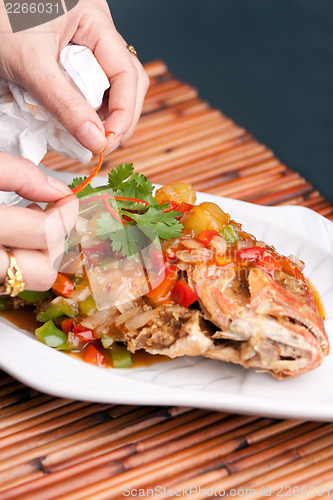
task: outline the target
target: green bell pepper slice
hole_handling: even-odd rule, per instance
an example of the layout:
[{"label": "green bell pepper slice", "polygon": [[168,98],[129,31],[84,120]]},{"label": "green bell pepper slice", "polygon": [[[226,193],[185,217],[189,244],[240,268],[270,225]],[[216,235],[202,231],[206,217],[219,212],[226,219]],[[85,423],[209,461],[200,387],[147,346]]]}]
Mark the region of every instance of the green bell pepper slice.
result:
[{"label": "green bell pepper slice", "polygon": [[109,335],[106,333],[102,333],[101,336],[101,342],[104,348],[107,349],[111,347],[114,343],[114,340],[111,335]]},{"label": "green bell pepper slice", "polygon": [[76,317],[78,314],[78,305],[76,300],[63,297],[59,296],[50,302],[49,307],[44,311],[39,312],[36,317],[38,322],[46,322],[50,320],[58,318],[62,316],[66,316],[72,318]]},{"label": "green bell pepper slice", "polygon": [[50,347],[52,347],[61,350],[71,350],[71,347],[67,343],[67,335],[56,327],[52,320],[49,320],[40,327],[35,330],[35,334],[37,339]]},{"label": "green bell pepper slice", "polygon": [[133,366],[133,359],[131,354],[127,349],[125,346],[121,346],[117,344],[113,344],[110,350],[112,358],[113,367],[116,368],[128,368],[132,366]]},{"label": "green bell pepper slice", "polygon": [[97,310],[97,306],[94,298],[93,295],[89,295],[87,298],[78,304],[79,309],[79,313],[84,316],[90,316],[96,312]]},{"label": "green bell pepper slice", "polygon": [[227,243],[231,245],[237,242],[240,238],[238,231],[232,223],[231,223],[226,226],[223,229],[220,233],[223,238],[227,241]]},{"label": "green bell pepper slice", "polygon": [[48,290],[49,291],[34,291],[26,290],[18,294],[18,297],[30,303],[35,304],[40,301],[48,298],[52,296],[52,292]]}]

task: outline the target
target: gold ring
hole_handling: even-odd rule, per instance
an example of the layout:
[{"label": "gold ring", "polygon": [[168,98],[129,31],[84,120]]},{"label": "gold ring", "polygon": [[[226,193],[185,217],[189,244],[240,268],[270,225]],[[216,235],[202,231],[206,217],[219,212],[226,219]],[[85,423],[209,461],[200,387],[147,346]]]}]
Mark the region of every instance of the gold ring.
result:
[{"label": "gold ring", "polygon": [[134,54],[137,58],[138,56],[137,52],[133,45],[127,45],[126,47],[128,51],[132,54]]},{"label": "gold ring", "polygon": [[3,284],[4,285],[0,285],[0,295],[8,295],[15,298],[19,293],[24,291],[26,285],[23,279],[22,273],[11,250],[7,248],[4,248],[8,255],[9,259],[9,266],[7,270],[7,275]]}]

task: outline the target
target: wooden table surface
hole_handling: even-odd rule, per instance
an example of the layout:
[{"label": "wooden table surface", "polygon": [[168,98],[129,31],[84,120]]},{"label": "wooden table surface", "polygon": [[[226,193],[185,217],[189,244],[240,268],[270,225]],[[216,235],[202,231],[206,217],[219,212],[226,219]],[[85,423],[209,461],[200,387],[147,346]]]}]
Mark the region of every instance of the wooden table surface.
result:
[{"label": "wooden table surface", "polygon": [[[196,499],[226,494],[238,498],[279,498],[288,496],[302,498],[333,498],[333,423],[299,421],[236,415],[181,407],[145,407],[102,404],[66,400],[39,393],[1,372],[0,384],[0,500],[37,500],[120,499],[125,497],[166,498],[181,496]],[[317,192],[309,182],[280,162],[269,149],[259,143],[245,130],[200,99],[195,89],[179,81],[169,73],[163,62],[157,60],[145,66],[152,81],[135,135],[126,145],[105,158],[101,175],[118,164],[133,160],[135,169],[157,183],[180,181],[191,182],[198,190],[266,205],[296,204],[308,207],[333,221],[333,205]],[[88,174],[95,162],[84,166],[49,152],[43,163],[53,169]]]}]

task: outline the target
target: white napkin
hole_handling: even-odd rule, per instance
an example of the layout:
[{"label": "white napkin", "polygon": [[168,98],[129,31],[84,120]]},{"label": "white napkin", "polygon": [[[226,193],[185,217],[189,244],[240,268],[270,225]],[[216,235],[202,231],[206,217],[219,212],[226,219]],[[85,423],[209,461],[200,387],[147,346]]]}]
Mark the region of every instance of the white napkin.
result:
[{"label": "white napkin", "polygon": [[[91,152],[79,144],[52,115],[36,102],[30,93],[18,85],[7,81],[0,77],[0,150],[18,156],[26,158],[38,165],[46,153],[50,149],[62,155],[71,157],[83,163],[89,162],[92,156]],[[92,52],[87,47],[76,45],[68,45],[61,51],[59,65],[65,76],[79,92],[81,92],[96,111],[101,106],[104,93],[110,86],[108,79]],[[9,204],[15,203],[21,199],[12,193],[5,194],[0,192],[0,201]]]}]

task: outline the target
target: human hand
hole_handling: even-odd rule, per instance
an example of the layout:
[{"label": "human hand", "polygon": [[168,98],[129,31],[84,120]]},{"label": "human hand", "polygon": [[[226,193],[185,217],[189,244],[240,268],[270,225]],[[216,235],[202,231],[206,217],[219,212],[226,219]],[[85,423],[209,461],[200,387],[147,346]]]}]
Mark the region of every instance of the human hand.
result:
[{"label": "human hand", "polygon": [[52,208],[46,212],[34,203],[29,207],[9,206],[0,203],[0,283],[4,283],[9,262],[7,253],[2,246],[9,247],[13,252],[21,271],[28,290],[47,290],[52,286],[57,276],[57,272],[53,265],[53,260],[63,251],[65,235],[75,223],[78,211],[78,204],[77,199],[66,185],[44,173],[30,161],[0,152],[0,190],[9,191],[14,191],[26,199],[38,202],[55,202]]},{"label": "human hand", "polygon": [[[81,0],[72,10],[48,23],[20,32],[12,33],[4,4],[0,1],[0,75],[9,81],[17,83],[33,94],[36,99],[55,116],[58,120],[82,145],[96,154],[104,150],[106,155],[132,135],[140,115],[144,99],[149,83],[148,77],[136,56],[128,52],[125,42],[114,26],[106,0]],[[79,92],[66,80],[57,63],[61,50],[70,42],[89,47],[92,51],[109,79],[111,87],[105,114],[105,121],[104,125],[96,112]],[[112,132],[116,134],[105,137],[105,132]]]}]

